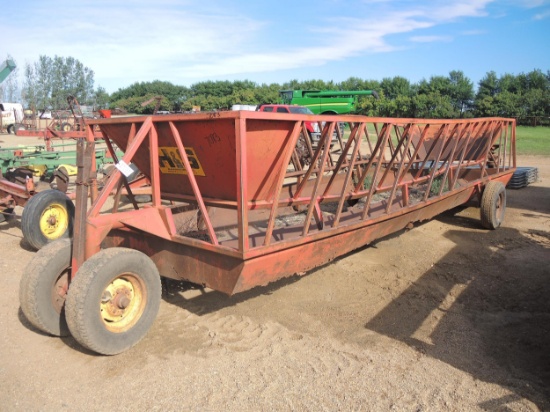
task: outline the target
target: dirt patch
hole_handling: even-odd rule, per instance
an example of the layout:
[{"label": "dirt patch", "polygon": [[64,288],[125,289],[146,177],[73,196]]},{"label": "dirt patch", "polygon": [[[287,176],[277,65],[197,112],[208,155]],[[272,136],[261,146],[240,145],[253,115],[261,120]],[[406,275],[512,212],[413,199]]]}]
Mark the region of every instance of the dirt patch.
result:
[{"label": "dirt patch", "polygon": [[291,278],[232,297],[170,281],[158,318],[146,338],[134,348],[116,357],[99,357],[82,349],[72,338],[53,338],[35,331],[22,316],[18,300],[19,280],[26,264],[33,255],[23,240],[18,219],[0,223],[0,291],[0,403],[5,410],[224,410],[549,410],[550,404],[550,164],[549,158],[521,157],[518,165],[539,167],[539,181],[522,190],[508,190],[508,207],[504,226],[495,231],[481,230],[478,208],[455,210],[407,231],[391,236],[300,277]]}]

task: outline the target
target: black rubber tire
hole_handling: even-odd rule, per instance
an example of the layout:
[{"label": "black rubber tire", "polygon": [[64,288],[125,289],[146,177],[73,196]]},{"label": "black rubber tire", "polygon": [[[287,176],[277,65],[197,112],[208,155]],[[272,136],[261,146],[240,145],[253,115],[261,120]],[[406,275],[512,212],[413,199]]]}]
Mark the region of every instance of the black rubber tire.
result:
[{"label": "black rubber tire", "polygon": [[[30,323],[39,330],[55,336],[68,336],[69,330],[65,318],[64,303],[70,275],[71,255],[71,239],[61,239],[49,244],[36,253],[25,269],[20,281],[19,298],[21,310]],[[54,293],[61,287],[61,294]],[[56,298],[57,305],[53,303]]]},{"label": "black rubber tire", "polygon": [[15,125],[13,124],[7,126],[7,130],[8,134],[15,134]]},{"label": "black rubber tire", "polygon": [[[33,195],[26,204],[23,211],[21,221],[21,228],[25,239],[32,248],[38,250],[47,244],[60,238],[68,238],[72,236],[74,213],[75,208],[73,202],[63,193],[57,190],[52,189],[48,189]],[[68,218],[66,223],[59,230],[60,233],[54,233],[55,237],[45,235],[42,230],[40,225],[40,221],[50,208],[57,205],[65,210]]]},{"label": "black rubber tire", "polygon": [[[66,317],[70,332],[73,336],[83,347],[104,355],[113,355],[123,352],[138,343],[146,334],[154,322],[159,309],[162,290],[160,276],[157,268],[151,259],[143,253],[136,250],[124,248],[110,248],[101,251],[86,261],[79,269],[71,284],[66,303]],[[132,280],[133,292],[142,287],[142,302],[138,304],[138,309],[128,304],[128,325],[120,325],[120,330],[114,330],[119,326],[116,322],[105,318],[111,315],[108,308],[102,313],[102,305],[111,304],[114,308],[116,299],[107,291],[114,282]],[[117,297],[121,288],[117,283],[116,289]],[[130,298],[130,302],[134,302],[134,298]],[[120,315],[121,323],[124,316]]]},{"label": "black rubber tire", "polygon": [[73,131],[73,126],[69,123],[62,123],[60,127],[60,131],[65,132]]},{"label": "black rubber tire", "polygon": [[482,195],[480,209],[481,224],[484,228],[493,230],[499,227],[502,223],[504,219],[506,207],[506,192],[505,185],[499,181],[490,181],[485,187]]}]

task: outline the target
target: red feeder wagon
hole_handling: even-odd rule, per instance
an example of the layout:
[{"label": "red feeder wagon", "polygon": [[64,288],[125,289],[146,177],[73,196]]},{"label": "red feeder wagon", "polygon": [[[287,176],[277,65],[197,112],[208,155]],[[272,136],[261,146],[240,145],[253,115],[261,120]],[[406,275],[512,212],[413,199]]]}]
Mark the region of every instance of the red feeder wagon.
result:
[{"label": "red feeder wagon", "polygon": [[[417,221],[425,220],[477,197],[480,201],[482,225],[492,230],[500,225],[505,214],[505,185],[515,170],[515,120],[496,118],[456,120],[387,119],[356,116],[316,116],[240,111],[90,120],[86,139],[78,142],[79,151],[74,240],[58,240],[41,249],[27,267],[21,282],[20,295],[21,309],[34,326],[55,336],[71,333],[80,344],[101,354],[117,354],[134,345],[144,336],[156,317],[161,298],[161,277],[190,281],[230,295],[314,268]],[[117,169],[99,194],[95,177],[93,130],[99,129],[117,162]],[[151,181],[151,202],[137,204],[125,179],[131,162]],[[318,122],[323,130],[320,142],[312,147],[304,122]],[[132,203],[124,205],[119,199],[124,185]],[[113,145],[125,151],[123,158],[117,160]],[[345,137],[338,125],[344,121],[350,128]],[[331,144],[335,132],[339,143]]]}]

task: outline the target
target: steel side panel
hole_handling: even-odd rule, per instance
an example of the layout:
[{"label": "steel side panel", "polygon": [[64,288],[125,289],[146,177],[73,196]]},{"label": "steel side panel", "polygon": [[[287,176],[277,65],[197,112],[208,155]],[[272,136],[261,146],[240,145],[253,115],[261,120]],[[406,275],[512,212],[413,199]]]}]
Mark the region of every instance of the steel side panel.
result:
[{"label": "steel side panel", "polygon": [[184,280],[211,288],[229,295],[233,293],[233,289],[242,271],[244,263],[242,259],[199,248],[195,248],[152,236],[146,233],[142,233],[138,236],[132,232],[121,230],[114,230],[102,241],[102,248],[111,247],[126,247],[141,251],[150,257],[156,265],[161,276],[178,280]]},{"label": "steel side panel", "polygon": [[309,270],[327,263],[336,258],[404,228],[410,223],[427,220],[445,211],[466,203],[472,195],[474,188],[473,188],[420,209],[373,224],[362,228],[294,247],[271,254],[245,261],[244,269],[232,293],[245,291],[256,286],[265,285],[276,280]]},{"label": "steel side panel", "polygon": [[[237,173],[236,139],[234,125],[235,119],[218,119],[214,120],[198,119],[191,121],[181,118],[173,121],[185,148],[194,151],[193,161],[198,162],[203,173],[194,175],[204,197],[234,201],[238,198],[236,183],[238,178]],[[246,158],[250,173],[244,177],[249,197],[247,201],[267,200],[273,197],[276,172],[285,166],[282,163],[282,154],[289,141],[295,121],[278,121],[254,119],[246,122],[246,135],[247,147]],[[179,160],[175,160],[169,156],[177,147],[169,127],[169,123],[157,121],[154,125],[158,134],[160,181],[163,192],[167,194],[184,195],[193,195],[192,187],[181,166],[175,165]],[[126,151],[131,123],[101,124],[102,131],[122,149]],[[144,175],[151,178],[151,159],[148,145],[141,145],[132,160]],[[143,124],[137,122],[138,129]]]}]

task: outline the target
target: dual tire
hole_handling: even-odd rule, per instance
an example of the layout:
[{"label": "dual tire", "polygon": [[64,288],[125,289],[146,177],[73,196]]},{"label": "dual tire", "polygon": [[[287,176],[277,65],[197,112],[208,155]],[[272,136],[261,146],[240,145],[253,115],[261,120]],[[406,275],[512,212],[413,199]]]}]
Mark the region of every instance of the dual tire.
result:
[{"label": "dual tire", "polygon": [[71,263],[71,240],[62,239],[47,245],[38,252],[28,265],[21,280],[20,289],[20,303],[23,313],[32,325],[42,331],[55,336],[65,336],[70,333],[85,348],[104,355],[113,355],[123,352],[138,343],[145,335],[154,322],[159,309],[161,298],[161,284],[158,270],[150,258],[141,252],[132,249],[120,248],[110,248],[101,251],[86,261],[80,268],[76,276],[70,281]]}]

